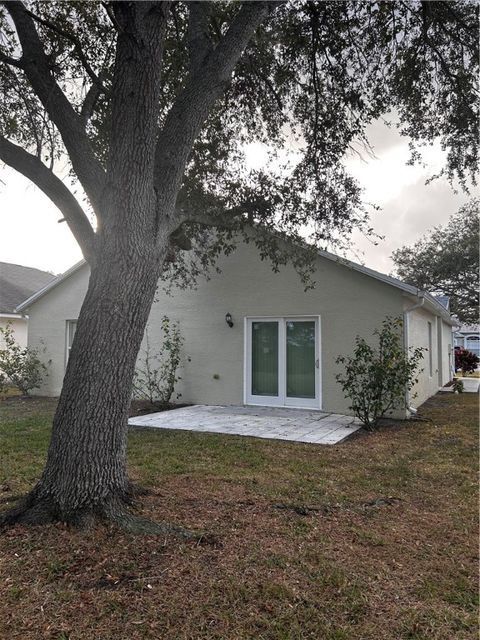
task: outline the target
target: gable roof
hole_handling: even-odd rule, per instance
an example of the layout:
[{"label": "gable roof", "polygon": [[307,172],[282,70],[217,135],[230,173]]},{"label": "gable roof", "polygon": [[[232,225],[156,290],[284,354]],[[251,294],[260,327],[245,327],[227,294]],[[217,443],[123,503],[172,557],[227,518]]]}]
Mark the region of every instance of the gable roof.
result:
[{"label": "gable roof", "polygon": [[464,324],[459,326],[458,326],[456,330],[456,333],[461,334],[461,333],[468,334],[479,334],[480,332],[480,325],[468,325]]},{"label": "gable roof", "polygon": [[[401,290],[406,294],[418,298],[425,298],[428,305],[434,312],[440,315],[448,322],[453,325],[456,324],[448,311],[434,296],[411,285],[405,283],[391,276],[379,272],[324,250],[318,250],[317,253],[321,257],[358,272]],[[38,291],[18,305],[17,311],[23,311],[34,303],[41,297],[73,274],[87,264],[85,260],[81,260],[65,272],[50,282],[42,289]]]},{"label": "gable roof", "polygon": [[25,299],[44,287],[48,283],[55,279],[54,274],[50,273],[34,268],[4,262],[0,262],[0,313],[15,314],[17,306]]}]

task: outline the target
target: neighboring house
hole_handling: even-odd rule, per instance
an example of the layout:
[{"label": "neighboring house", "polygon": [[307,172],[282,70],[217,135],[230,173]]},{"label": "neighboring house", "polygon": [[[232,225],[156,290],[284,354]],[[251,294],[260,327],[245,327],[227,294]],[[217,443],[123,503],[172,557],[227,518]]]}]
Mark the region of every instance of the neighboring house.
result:
[{"label": "neighboring house", "polygon": [[462,325],[457,327],[454,333],[454,343],[455,347],[460,347],[468,350],[480,357],[480,325]]},{"label": "neighboring house", "polygon": [[[16,307],[27,298],[56,278],[53,274],[37,269],[9,263],[0,262],[0,327],[4,329],[9,322],[14,332],[16,341],[22,346],[27,346],[28,318],[22,313],[16,312]],[[0,347],[4,345],[0,335]]]},{"label": "neighboring house", "polygon": [[[195,290],[174,289],[169,296],[160,287],[149,318],[148,331],[150,345],[156,348],[161,340],[161,318],[165,313],[172,320],[178,320],[185,341],[179,392],[184,403],[236,405],[244,404],[321,409],[329,412],[348,413],[348,402],[335,378],[340,368],[335,362],[337,355],[352,353],[357,333],[369,339],[386,316],[405,316],[404,340],[407,347],[423,347],[427,350],[415,390],[419,396],[410,402],[417,407],[451,379],[452,357],[452,319],[446,308],[430,295],[390,277],[322,251],[318,255],[314,289],[305,292],[298,275],[290,265],[275,274],[267,261],[262,261],[253,245],[240,245],[234,253],[220,260],[221,273],[213,275],[210,280],[202,279]],[[30,314],[29,344],[35,348],[42,340],[52,361],[49,376],[41,390],[42,394],[54,396],[59,393],[82,302],[88,286],[89,267],[82,261],[20,305],[17,310]]]}]

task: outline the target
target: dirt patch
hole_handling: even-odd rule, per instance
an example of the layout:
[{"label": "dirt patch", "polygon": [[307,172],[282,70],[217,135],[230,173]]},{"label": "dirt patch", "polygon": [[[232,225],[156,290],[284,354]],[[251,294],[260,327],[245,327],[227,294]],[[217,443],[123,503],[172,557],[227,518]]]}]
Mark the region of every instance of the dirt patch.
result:
[{"label": "dirt patch", "polygon": [[165,411],[186,407],[192,405],[184,404],[176,404],[172,403],[167,405],[163,404],[159,404],[153,403],[147,400],[132,400],[129,413],[129,417],[139,416],[151,413],[155,413]]}]

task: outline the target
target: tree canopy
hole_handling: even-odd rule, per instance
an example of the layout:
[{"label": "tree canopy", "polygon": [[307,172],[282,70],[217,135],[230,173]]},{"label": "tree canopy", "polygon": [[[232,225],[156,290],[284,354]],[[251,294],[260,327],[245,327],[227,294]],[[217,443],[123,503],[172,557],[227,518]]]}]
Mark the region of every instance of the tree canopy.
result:
[{"label": "tree canopy", "polygon": [[[197,246],[196,261],[188,260],[191,268],[205,269],[221,250],[230,250],[232,229],[251,239],[250,227],[257,226],[255,240],[264,254],[278,261],[282,259],[265,230],[287,233],[293,240],[307,233],[309,241],[321,246],[333,238],[345,239],[354,227],[370,232],[360,187],[341,163],[347,151],[360,143],[367,145],[366,126],[376,119],[394,111],[398,113],[400,131],[412,140],[414,161],[422,144],[440,140],[447,153],[444,175],[463,184],[475,178],[478,142],[475,72],[478,60],[477,3],[468,1],[422,2],[411,0],[392,2],[197,2],[44,2],[33,0],[25,4],[18,1],[4,2],[0,15],[0,79],[3,99],[0,109],[0,158],[32,179],[59,206],[85,253],[93,239],[89,217],[102,224],[101,195],[112,168],[109,162],[129,114],[116,99],[120,93],[118,42],[121,35],[132,39],[146,37],[140,30],[141,14],[132,5],[142,5],[149,19],[157,18],[156,33],[162,48],[154,96],[144,96],[157,104],[156,127],[147,133],[155,142],[155,177],[165,174],[169,144],[181,132],[174,145],[183,151],[175,169],[177,225],[176,246],[190,247],[192,237]],[[67,163],[86,193],[87,201],[80,202],[55,179],[56,169]],[[235,38],[248,26],[249,34],[235,44],[245,50],[216,81],[216,99],[206,98],[220,58],[231,58]],[[271,160],[259,170],[250,170],[245,161],[245,145],[253,141],[265,143]],[[180,252],[176,251],[176,273],[186,275]],[[204,234],[205,226],[216,226],[215,242]],[[159,222],[166,213],[159,202],[156,214]],[[205,92],[205,105],[199,105],[198,92]]]},{"label": "tree canopy", "polygon": [[458,316],[463,323],[479,323],[479,267],[480,199],[472,199],[455,214],[451,216],[447,225],[436,227],[423,238],[409,247],[403,247],[392,254],[398,277],[415,286],[432,293],[449,296],[450,300],[450,311]]}]

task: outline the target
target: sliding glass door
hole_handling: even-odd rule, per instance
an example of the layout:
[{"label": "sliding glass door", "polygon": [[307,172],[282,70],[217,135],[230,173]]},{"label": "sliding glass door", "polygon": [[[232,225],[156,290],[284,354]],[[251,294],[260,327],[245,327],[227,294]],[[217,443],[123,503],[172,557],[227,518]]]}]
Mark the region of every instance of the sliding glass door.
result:
[{"label": "sliding glass door", "polygon": [[247,320],[246,387],[246,402],[252,404],[320,408],[319,361],[319,321],[317,317],[300,318],[253,318]]}]

